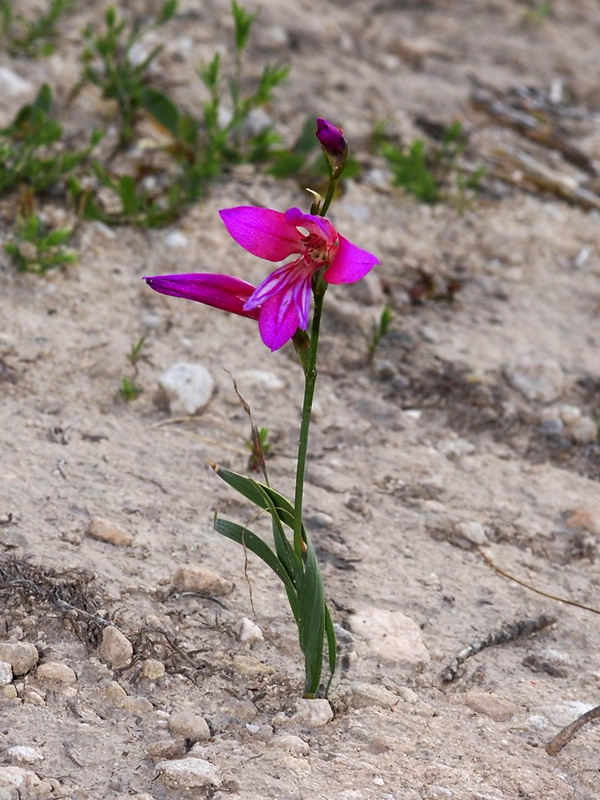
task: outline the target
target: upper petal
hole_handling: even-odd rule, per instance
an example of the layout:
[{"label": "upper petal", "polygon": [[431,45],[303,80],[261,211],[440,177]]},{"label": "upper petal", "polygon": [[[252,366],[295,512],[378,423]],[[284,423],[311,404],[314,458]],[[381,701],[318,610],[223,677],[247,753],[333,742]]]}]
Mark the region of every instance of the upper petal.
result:
[{"label": "upper petal", "polygon": [[309,233],[314,234],[325,239],[329,245],[333,245],[338,240],[338,234],[332,223],[326,218],[316,215],[306,214],[297,208],[290,208],[285,213],[285,221],[290,226],[305,228]]},{"label": "upper petal", "polygon": [[286,223],[285,214],[274,210],[248,206],[242,206],[218,211],[229,233],[238,244],[256,256],[275,262],[286,258],[293,253],[301,253],[303,249],[301,244],[302,236],[295,228]]},{"label": "upper petal", "polygon": [[335,284],[356,282],[365,276],[373,266],[380,263],[376,256],[356,246],[343,237],[339,235],[339,244],[334,261],[325,272],[323,277],[327,282]]}]

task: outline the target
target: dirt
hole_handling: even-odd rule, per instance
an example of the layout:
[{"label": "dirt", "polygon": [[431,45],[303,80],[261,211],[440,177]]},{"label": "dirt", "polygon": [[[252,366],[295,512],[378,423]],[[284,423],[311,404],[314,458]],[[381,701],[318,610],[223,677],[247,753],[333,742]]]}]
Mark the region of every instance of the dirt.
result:
[{"label": "dirt", "polygon": [[[600,447],[596,436],[579,442],[560,425],[568,405],[598,423],[600,259],[598,212],[541,189],[494,178],[493,148],[517,147],[563,175],[582,175],[564,156],[529,140],[469,103],[474,79],[506,98],[515,87],[562,91],[561,107],[578,111],[560,122],[564,135],[597,165],[600,160],[600,73],[596,57],[600,10],[593,0],[555,1],[546,16],[533,2],[324,2],[263,0],[248,59],[248,76],[257,76],[265,61],[290,64],[292,71],[267,111],[289,145],[309,114],[340,123],[364,171],[333,205],[331,217],[343,235],[379,256],[382,263],[364,285],[333,288],[327,310],[307,487],[307,521],[320,557],[334,618],[340,627],[341,667],[330,692],[333,720],[319,727],[287,721],[302,693],[302,663],[283,590],[266,567],[212,530],[213,512],[244,522],[252,514],[212,472],[209,459],[243,473],[247,463],[248,421],[232,389],[229,371],[274,443],[268,469],[274,486],[291,495],[302,379],[291,348],[271,355],[259,340],[254,322],[151,292],[140,276],[177,271],[224,271],[260,281],[267,265],[240,250],[224,231],[217,209],[251,203],[281,209],[309,202],[294,180],[279,181],[248,165],[228,171],[172,229],[145,230],[81,223],[76,237],[78,264],[40,276],[18,273],[6,254],[1,256],[0,331],[0,592],[2,641],[35,643],[41,662],[61,662],[75,670],[76,683],[51,681],[32,670],[1,689],[0,773],[17,764],[41,778],[37,789],[0,789],[0,797],[153,798],[380,800],[591,800],[598,795],[599,728],[588,724],[554,757],[544,749],[560,728],[599,702],[598,541],[600,534]],[[391,185],[385,162],[368,147],[374,124],[387,118],[389,135],[409,140],[423,134],[418,118],[446,125],[459,120],[470,138],[465,160],[489,167],[481,188],[462,209],[450,201],[428,206]],[[166,43],[157,75],[190,110],[206,99],[194,69],[218,48],[226,53],[232,32],[229,2],[183,3],[175,20],[152,36]],[[54,88],[66,127],[82,141],[94,127],[113,127],[112,106],[88,89],[68,109],[64,104],[79,71],[80,31],[105,6],[80,4],[65,24],[58,52],[42,61],[0,55],[0,61],[36,88],[46,79]],[[218,389],[203,414],[182,420],[156,402],[157,378],[179,360],[203,364],[213,373]],[[402,614],[416,622],[429,657],[399,659],[390,641],[374,642],[352,630],[358,615]],[[154,763],[186,755],[206,760],[218,770],[220,785],[201,789],[167,784]],[[556,620],[535,632],[492,645],[465,659],[450,683],[441,676],[460,651],[506,626],[546,615]],[[176,570],[201,564],[235,585],[231,593],[215,598],[177,588]],[[509,375],[524,359],[555,376],[551,397],[527,396]],[[117,669],[103,661],[98,647],[108,620],[133,643],[133,658]],[[170,714],[187,709],[207,719],[211,738],[195,744],[166,730]],[[120,381],[133,373],[127,355],[141,335],[148,335],[136,379],[143,391],[134,402],[119,397]],[[369,365],[365,332],[388,303],[395,309],[392,327]],[[132,542],[113,545],[86,535],[95,514],[121,526]],[[264,639],[244,644],[237,633],[245,616],[260,626]],[[15,198],[3,200],[0,234],[7,239],[14,219]],[[0,100],[3,125],[32,94]],[[34,747],[44,761],[19,763],[9,747]],[[73,211],[51,196],[40,207],[45,214]],[[169,247],[165,237],[175,228],[188,238],[182,250]],[[275,375],[282,388],[270,389],[252,369]],[[165,676],[149,678],[148,659],[163,663]],[[506,578],[580,604],[567,605]],[[149,9],[142,2],[127,4],[127,14]],[[364,684],[389,691],[371,699]]]}]

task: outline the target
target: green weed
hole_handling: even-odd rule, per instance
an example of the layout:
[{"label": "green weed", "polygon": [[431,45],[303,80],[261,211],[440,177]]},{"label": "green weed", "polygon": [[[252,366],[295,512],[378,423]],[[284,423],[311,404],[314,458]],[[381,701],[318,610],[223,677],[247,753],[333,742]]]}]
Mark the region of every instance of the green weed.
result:
[{"label": "green weed", "polygon": [[371,364],[381,341],[388,333],[393,317],[393,312],[391,307],[386,305],[382,311],[379,318],[373,320],[371,330],[368,336],[367,359],[367,363]]},{"label": "green weed", "polygon": [[15,56],[37,57],[51,55],[56,49],[56,41],[58,34],[57,26],[62,17],[74,6],[76,0],[47,0],[45,9],[41,11],[33,18],[29,19],[20,14],[15,14],[13,9],[14,3],[10,0],[0,0],[0,39],[6,40],[9,54]]},{"label": "green weed", "polygon": [[82,150],[68,150],[61,141],[63,127],[51,116],[52,104],[52,94],[48,85],[44,84],[33,102],[20,110],[11,124],[0,131],[0,195],[9,191],[22,184],[26,185],[32,194],[43,192],[71,174],[86,159],[102,137],[101,132],[94,132],[87,147]]},{"label": "green weed", "polygon": [[127,402],[134,401],[141,394],[142,388],[133,380],[127,377],[123,377],[119,387],[119,394],[123,400]]},{"label": "green weed", "polygon": [[266,459],[270,457],[272,449],[272,444],[269,440],[270,433],[267,427],[262,427],[259,429],[253,429],[253,435],[246,443],[247,448],[250,452],[247,467],[249,471],[259,472],[264,464]]},{"label": "green weed", "polygon": [[443,131],[440,141],[436,144],[429,144],[423,139],[417,138],[406,148],[400,148],[388,140],[381,129],[375,133],[376,148],[386,159],[393,173],[392,184],[403,188],[422,202],[432,204],[445,200],[456,203],[459,211],[463,212],[468,202],[467,192],[478,190],[484,171],[483,167],[478,167],[465,175],[458,165],[458,159],[465,149],[467,141],[460,123],[454,123]]},{"label": "green weed", "polygon": [[83,72],[80,80],[71,93],[71,98],[75,97],[84,86],[91,83],[100,88],[104,98],[115,100],[118,109],[120,125],[120,144],[125,145],[131,142],[135,134],[134,125],[136,117],[142,106],[142,93],[149,84],[148,70],[163,49],[163,45],[156,46],[138,63],[132,56],[132,49],[149,31],[163,25],[173,17],[177,10],[177,0],[167,0],[154,21],[145,26],[138,22],[128,25],[124,20],[119,18],[115,7],[109,7],[104,14],[104,31],[98,32],[89,26],[83,33],[86,44],[83,54]]},{"label": "green weed", "polygon": [[32,215],[18,222],[13,240],[5,244],[5,250],[14,260],[18,268],[22,271],[42,274],[50,269],[67,265],[76,261],[77,257],[74,252],[63,247],[72,236],[72,231],[64,228],[50,229],[38,216]]}]

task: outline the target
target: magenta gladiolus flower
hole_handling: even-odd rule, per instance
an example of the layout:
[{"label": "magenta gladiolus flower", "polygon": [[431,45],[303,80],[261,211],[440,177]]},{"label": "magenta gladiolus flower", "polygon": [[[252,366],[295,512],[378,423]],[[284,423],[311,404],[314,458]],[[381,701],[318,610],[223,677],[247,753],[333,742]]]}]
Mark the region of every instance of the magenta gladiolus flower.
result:
[{"label": "magenta gladiolus flower", "polygon": [[283,346],[299,328],[305,330],[308,324],[313,274],[322,269],[324,281],[334,284],[351,283],[362,279],[379,261],[374,255],[356,246],[339,234],[328,219],[310,214],[305,214],[296,208],[289,209],[284,213],[269,209],[243,206],[219,211],[220,215],[229,233],[238,244],[256,256],[275,262],[294,256],[293,260],[277,268],[255,289],[243,306],[245,312],[258,311],[259,332],[263,341],[273,352]]},{"label": "magenta gladiolus flower", "polygon": [[218,309],[242,316],[258,319],[259,315],[259,309],[245,309],[245,304],[256,289],[253,285],[235,277],[223,274],[205,273],[192,273],[143,277],[147,284],[156,291],[162,294],[190,299]]},{"label": "magenta gladiolus flower", "polygon": [[332,156],[335,159],[339,159],[347,154],[348,146],[342,130],[325,119],[320,118],[316,120],[317,126],[316,137],[328,155]]}]

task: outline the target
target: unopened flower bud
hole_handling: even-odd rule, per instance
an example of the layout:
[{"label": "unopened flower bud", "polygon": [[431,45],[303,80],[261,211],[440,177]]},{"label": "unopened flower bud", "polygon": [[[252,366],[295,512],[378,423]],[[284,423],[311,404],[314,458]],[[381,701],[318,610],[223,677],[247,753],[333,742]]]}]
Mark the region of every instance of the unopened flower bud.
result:
[{"label": "unopened flower bud", "polygon": [[325,119],[317,119],[317,128],[316,135],[326,155],[330,157],[338,163],[347,156],[348,146],[342,130]]}]

